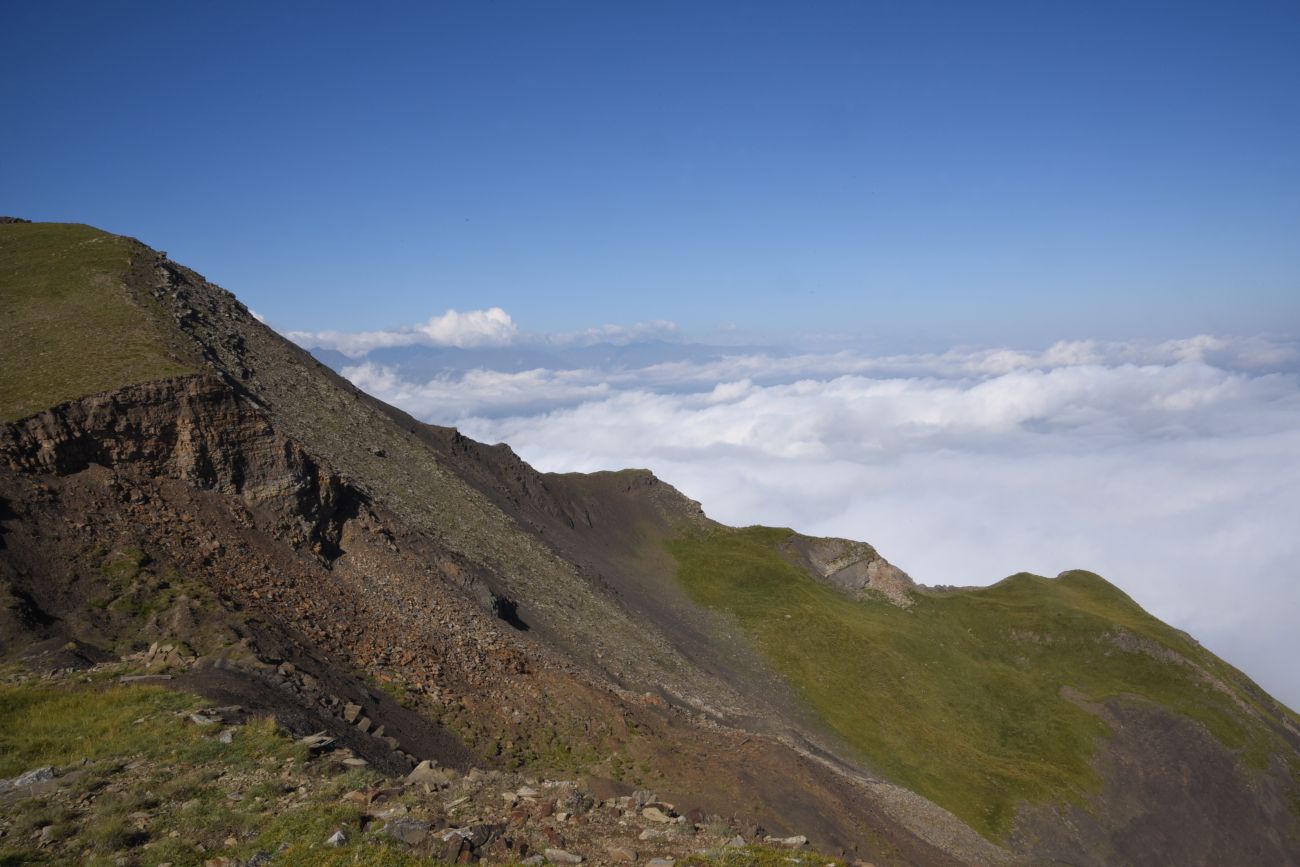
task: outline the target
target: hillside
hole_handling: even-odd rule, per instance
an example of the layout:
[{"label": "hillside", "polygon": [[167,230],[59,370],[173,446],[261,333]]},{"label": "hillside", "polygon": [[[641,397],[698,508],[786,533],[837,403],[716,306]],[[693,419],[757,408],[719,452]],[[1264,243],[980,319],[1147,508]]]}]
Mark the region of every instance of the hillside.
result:
[{"label": "hillside", "polygon": [[[147,677],[163,707],[238,706],[245,721],[275,717],[259,749],[311,777],[352,773],[329,755],[355,757],[372,777],[348,783],[384,790],[426,761],[446,775],[437,791],[404,790],[402,809],[428,826],[408,842],[379,833],[399,816],[335,810],[347,787],[304,782],[304,799],[354,829],[351,853],[370,864],[449,856],[441,837],[476,823],[510,830],[463,847],[464,857],[502,860],[580,845],[586,861],[609,864],[626,854],[757,860],[790,857],[761,847],[801,834],[821,854],[881,864],[1106,863],[1300,863],[1300,720],[1246,678],[1092,573],[1012,577],[986,589],[941,591],[916,586],[867,543],[811,539],[781,528],[726,528],[646,470],[564,476],[538,473],[512,453],[418,421],[366,395],[252,317],[233,296],[138,242],[79,225],[0,223],[0,649],[11,686],[0,710],[96,690],[115,696],[117,677]],[[0,827],[0,857],[16,863],[80,854],[154,864],[173,822],[164,806],[142,808],[144,828],[74,849],[100,817],[91,801],[68,801],[58,786],[41,796],[3,795],[30,811]],[[76,751],[31,748],[8,728],[0,733],[0,766],[15,774],[43,762],[70,778]],[[278,808],[218,829],[243,859],[263,850],[281,817]],[[568,779],[580,808],[547,812],[493,794]],[[643,837],[643,808],[658,800],[673,833]],[[291,753],[292,740],[322,731],[334,740],[327,755]],[[465,791],[476,815],[449,815],[447,788]],[[146,762],[163,774],[180,754],[154,750]],[[169,847],[173,863],[203,863],[202,851]],[[124,772],[106,772],[105,786],[120,795]],[[143,747],[121,740],[123,769]],[[735,836],[759,849],[722,851]]]},{"label": "hillside", "polygon": [[180,341],[166,320],[167,312],[151,298],[136,291],[143,277],[131,271],[141,263],[133,256],[132,241],[84,226],[5,223],[0,251],[0,321],[4,322],[4,362],[0,375],[0,421],[10,421],[73,398],[125,385],[197,370],[197,360],[191,348]]}]

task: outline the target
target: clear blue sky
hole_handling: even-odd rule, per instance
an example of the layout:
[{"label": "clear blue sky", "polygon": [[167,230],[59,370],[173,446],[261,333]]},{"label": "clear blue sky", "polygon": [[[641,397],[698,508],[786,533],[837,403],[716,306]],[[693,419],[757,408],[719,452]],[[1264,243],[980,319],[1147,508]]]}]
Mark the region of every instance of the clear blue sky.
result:
[{"label": "clear blue sky", "polygon": [[353,329],[416,322],[448,308],[505,307],[525,329],[548,330],[666,318],[701,332],[729,322],[743,330],[885,332],[1041,343],[1058,338],[1300,330],[1300,3],[862,2],[771,3],[465,2],[453,4],[13,3],[0,22],[0,214],[86,222],[139,237],[221,282],[282,327]]}]

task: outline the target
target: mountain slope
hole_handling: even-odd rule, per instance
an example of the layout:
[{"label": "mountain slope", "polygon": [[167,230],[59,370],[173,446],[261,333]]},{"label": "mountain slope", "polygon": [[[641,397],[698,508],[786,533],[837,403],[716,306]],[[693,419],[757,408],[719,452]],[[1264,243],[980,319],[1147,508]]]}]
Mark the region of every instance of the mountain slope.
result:
[{"label": "mountain slope", "polygon": [[[453,766],[566,770],[656,790],[706,813],[732,815],[884,863],[1297,862],[1299,736],[1295,716],[1205,649],[1146,614],[1113,586],[1088,573],[1014,577],[984,590],[938,592],[916,587],[867,545],[767,528],[727,529],[645,471],[568,475],[539,474],[503,446],[484,446],[374,400],[256,321],[234,297],[139,243],[80,226],[0,224],[0,304],[19,313],[0,324],[0,404],[10,422],[0,430],[0,652],[27,663],[129,654],[153,640],[185,643],[197,658],[180,664],[177,684],[334,733],[379,768],[397,774],[426,757]],[[83,330],[87,310],[116,310],[103,333]],[[348,704],[385,730],[380,738],[345,717]],[[37,349],[53,354],[50,373],[25,374]]]},{"label": "mountain slope", "polygon": [[[680,577],[700,604],[733,612],[751,638],[832,726],[876,769],[950,809],[987,835],[1002,838],[1014,828],[1018,806],[1064,799],[1081,806],[1127,782],[1100,774],[1092,761],[1113,726],[1112,716],[1131,708],[1210,733],[1204,748],[1211,754],[1236,755],[1283,791],[1300,770],[1300,733],[1293,715],[1211,654],[1141,610],[1130,598],[1094,574],[1071,571],[1051,580],[1023,573],[983,589],[945,593],[913,592],[912,604],[903,608],[881,595],[849,602],[830,585],[815,580],[780,556],[790,531],[754,528],[690,534],[670,544],[681,564]],[[1286,797],[1274,797],[1255,818],[1260,830],[1287,824]],[[1201,779],[1198,785],[1233,790],[1231,773],[1223,779]],[[1217,797],[1204,790],[1198,795],[1213,803]]]},{"label": "mountain slope", "polygon": [[5,365],[0,368],[0,421],[11,421],[66,400],[124,385],[196,370],[198,361],[173,331],[160,304],[130,288],[139,283],[141,275],[131,273],[139,260],[133,257],[132,241],[84,226],[3,223],[3,243],[0,247],[0,321],[4,321]]}]

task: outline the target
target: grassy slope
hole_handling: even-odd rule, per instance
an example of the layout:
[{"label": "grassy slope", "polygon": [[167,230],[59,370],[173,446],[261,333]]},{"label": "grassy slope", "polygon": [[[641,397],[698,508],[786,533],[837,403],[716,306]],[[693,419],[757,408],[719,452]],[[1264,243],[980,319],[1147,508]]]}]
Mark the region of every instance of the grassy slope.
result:
[{"label": "grassy slope", "polygon": [[[113,864],[119,858],[143,851],[145,863],[171,862],[179,867],[203,865],[214,851],[245,858],[258,851],[276,852],[276,863],[317,867],[332,864],[400,866],[430,863],[396,850],[380,838],[361,840],[363,845],[328,851],[319,845],[336,827],[360,827],[360,810],[337,800],[342,791],[379,782],[381,778],[366,769],[326,780],[314,778],[306,766],[307,752],[266,719],[240,727],[230,745],[217,741],[213,731],[186,723],[184,712],[201,706],[198,697],[148,686],[92,686],[79,688],[11,685],[0,687],[0,779],[43,764],[75,768],[83,758],[92,761],[77,776],[68,795],[20,799],[5,806],[6,835],[0,841],[0,865],[72,863]],[[38,849],[34,844],[36,831],[50,825],[56,849]],[[250,785],[247,798],[234,803],[225,796],[238,784]],[[139,810],[149,814],[146,832],[135,818]],[[234,849],[221,842],[232,835],[240,842]]]},{"label": "grassy slope", "polygon": [[981,590],[918,597],[912,609],[902,609],[882,600],[850,601],[785,561],[776,548],[791,531],[757,527],[692,534],[668,544],[679,564],[678,578],[698,603],[733,613],[750,639],[828,723],[882,773],[952,811],[987,836],[996,838],[1010,829],[1019,800],[1080,799],[1100,785],[1090,766],[1097,738],[1107,731],[1100,719],[1060,696],[1061,686],[1071,686],[1095,700],[1136,692],[1204,723],[1226,746],[1242,750],[1250,763],[1261,766],[1276,743],[1266,727],[1245,721],[1230,697],[1211,687],[1191,669],[1146,653],[1121,651],[1110,638],[1122,629],[1187,657],[1236,684],[1242,676],[1144,611],[1120,591],[1094,574],[1075,571],[1055,580],[1022,574]]},{"label": "grassy slope", "polygon": [[77,224],[0,224],[0,422],[21,418],[64,401],[142,381],[193,371],[195,365],[177,357],[153,312],[138,306],[124,285],[131,267],[132,241]]},{"label": "grassy slope", "polygon": [[[0,867],[80,863],[97,867],[123,863],[200,867],[218,855],[242,862],[259,852],[274,853],[274,864],[297,867],[436,867],[445,863],[411,851],[385,836],[381,822],[364,822],[362,808],[342,794],[392,784],[367,768],[334,773],[266,719],[238,727],[228,745],[214,737],[219,726],[199,727],[186,722],[187,713],[202,706],[199,697],[151,686],[116,686],[102,679],[92,684],[10,684],[0,686],[0,780],[46,764],[61,768],[60,786],[52,792],[0,801]],[[843,863],[806,851],[754,846],[696,854],[679,863],[696,867],[827,867]],[[418,790],[408,790],[394,803],[415,808],[427,804]],[[338,849],[322,844],[337,827],[345,829],[350,841]],[[43,828],[48,842],[37,844]]]}]

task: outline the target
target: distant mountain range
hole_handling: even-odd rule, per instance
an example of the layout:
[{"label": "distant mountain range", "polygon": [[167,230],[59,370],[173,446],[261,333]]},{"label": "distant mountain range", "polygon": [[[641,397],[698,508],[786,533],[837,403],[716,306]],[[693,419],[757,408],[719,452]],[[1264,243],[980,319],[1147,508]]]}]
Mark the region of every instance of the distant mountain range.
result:
[{"label": "distant mountain range", "polygon": [[592,369],[625,370],[675,362],[709,362],[736,355],[759,354],[771,357],[784,357],[794,353],[786,347],[750,345],[721,346],[654,340],[623,344],[602,343],[584,346],[554,348],[538,346],[480,347],[405,346],[374,349],[362,355],[348,355],[335,349],[311,348],[312,355],[336,371],[365,362],[391,367],[404,378],[418,381],[449,372],[485,369],[506,372],[519,372],[536,369],[561,370]]}]

